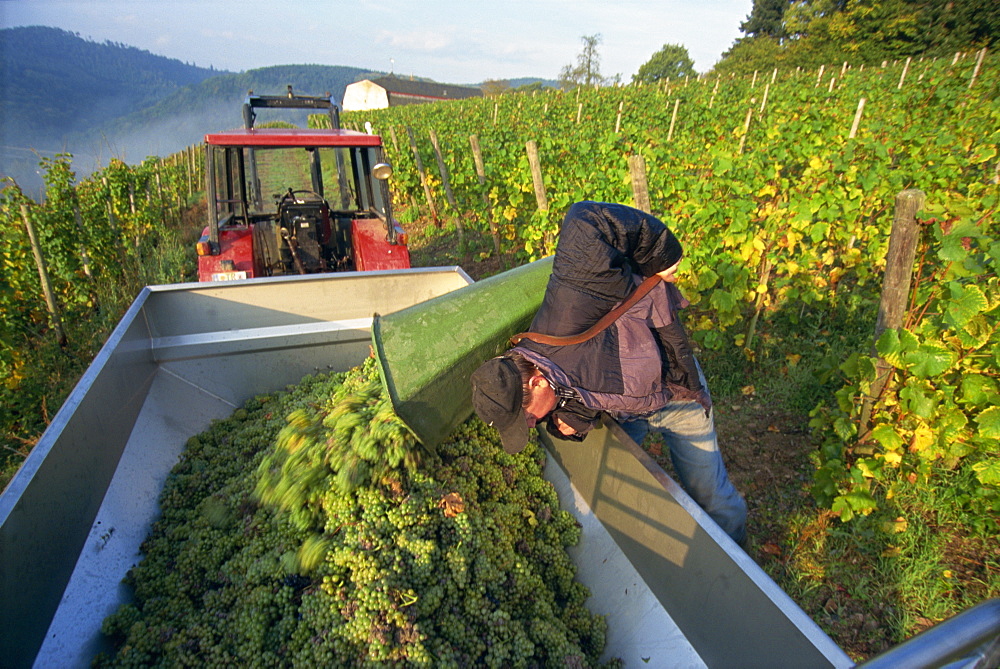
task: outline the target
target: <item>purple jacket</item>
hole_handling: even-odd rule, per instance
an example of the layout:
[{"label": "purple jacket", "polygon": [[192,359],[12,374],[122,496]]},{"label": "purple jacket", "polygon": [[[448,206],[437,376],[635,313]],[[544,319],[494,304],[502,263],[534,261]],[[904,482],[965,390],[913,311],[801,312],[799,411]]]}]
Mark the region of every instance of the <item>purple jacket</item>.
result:
[{"label": "purple jacket", "polygon": [[[555,384],[576,390],[584,407],[608,412],[617,418],[653,413],[672,399],[695,399],[704,392],[686,334],[675,314],[686,304],[675,285],[662,282],[610,327],[587,342],[566,346],[549,346],[525,339],[514,349],[536,364]],[[572,206],[563,221],[551,276],[542,304],[531,325],[531,331],[560,336],[582,333],[629,295],[643,278],[671,267],[681,256],[680,244],[666,226],[656,217],[623,205],[583,201]]]}]

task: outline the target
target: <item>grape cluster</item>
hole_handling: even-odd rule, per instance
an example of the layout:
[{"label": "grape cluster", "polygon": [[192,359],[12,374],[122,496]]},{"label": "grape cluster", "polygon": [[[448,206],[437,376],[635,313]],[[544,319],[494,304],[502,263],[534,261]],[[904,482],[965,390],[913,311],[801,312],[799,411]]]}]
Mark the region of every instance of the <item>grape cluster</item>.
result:
[{"label": "grape cluster", "polygon": [[605,645],[605,620],[586,610],[587,589],[575,579],[575,569],[565,549],[579,540],[581,530],[542,475],[545,451],[533,443],[516,456],[504,453],[493,432],[473,417],[433,452],[423,450],[384,400],[376,366],[368,363],[345,374],[310,377],[281,393],[259,397],[190,441],[161,496],[162,516],[143,546],[144,559],[127,576],[136,598],[105,620],[103,629],[116,651],[95,658],[94,666],[243,665],[247,666],[551,667],[597,666]]}]

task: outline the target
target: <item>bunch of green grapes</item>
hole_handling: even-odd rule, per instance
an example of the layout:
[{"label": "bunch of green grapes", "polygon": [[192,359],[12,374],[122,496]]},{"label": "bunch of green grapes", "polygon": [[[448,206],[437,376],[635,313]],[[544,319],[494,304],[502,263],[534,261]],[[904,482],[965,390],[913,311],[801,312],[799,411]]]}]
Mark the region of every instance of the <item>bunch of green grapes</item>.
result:
[{"label": "bunch of green grapes", "polygon": [[560,508],[554,488],[542,478],[544,451],[534,443],[517,455],[505,454],[494,433],[473,417],[433,452],[423,451],[387,405],[375,367],[368,363],[346,374],[311,377],[286,392],[256,399],[190,442],[162,495],[163,514],[143,547],[144,559],[127,578],[137,597],[104,622],[116,652],[96,658],[95,666],[237,665],[258,666],[552,667],[597,665],[604,648],[605,622],[585,609],[586,592],[565,549],[579,540],[581,530],[572,515]]},{"label": "bunch of green grapes", "polygon": [[330,485],[346,493],[360,485],[370,483],[402,467],[415,469],[423,452],[416,438],[394,412],[389,398],[384,395],[381,379],[374,358],[368,358],[364,365],[349,372],[328,400],[300,408],[288,415],[288,423],[278,435],[277,446],[261,463],[257,494],[265,502],[289,512],[292,521],[304,529],[313,527],[320,521],[317,503]]}]

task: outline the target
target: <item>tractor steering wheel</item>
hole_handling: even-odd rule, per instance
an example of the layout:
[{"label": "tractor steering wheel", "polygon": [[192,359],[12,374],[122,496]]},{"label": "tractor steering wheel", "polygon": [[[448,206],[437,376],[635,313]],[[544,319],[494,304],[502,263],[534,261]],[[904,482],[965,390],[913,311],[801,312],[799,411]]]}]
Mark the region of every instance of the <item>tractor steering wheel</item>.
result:
[{"label": "tractor steering wheel", "polygon": [[304,201],[313,200],[323,202],[324,198],[313,190],[303,189],[294,190],[289,188],[287,192],[283,195],[282,199],[288,198],[295,199],[295,196],[299,194],[304,194],[312,197],[302,198]]}]

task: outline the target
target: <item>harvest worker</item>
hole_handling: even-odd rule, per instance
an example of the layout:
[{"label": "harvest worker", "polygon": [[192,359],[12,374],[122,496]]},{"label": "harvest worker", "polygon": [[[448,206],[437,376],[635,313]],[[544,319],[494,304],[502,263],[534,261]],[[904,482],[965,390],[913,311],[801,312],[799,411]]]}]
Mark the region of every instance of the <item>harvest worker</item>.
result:
[{"label": "harvest worker", "polygon": [[[573,204],[563,220],[552,270],[542,304],[532,322],[531,330],[504,354],[487,361],[472,375],[473,405],[480,419],[498,429],[505,451],[516,454],[527,445],[529,429],[543,423],[556,438],[581,441],[605,413],[616,419],[638,444],[652,431],[661,435],[669,448],[675,472],[688,493],[729,536],[742,546],[746,537],[746,504],[729,480],[717,442],[708,387],[676,312],[687,305],[673,281],[682,256],[682,245],[658,218],[624,205],[586,201]],[[609,325],[590,329],[633,293],[643,277],[660,277],[643,283],[652,289]]]}]

